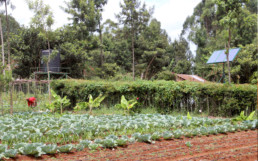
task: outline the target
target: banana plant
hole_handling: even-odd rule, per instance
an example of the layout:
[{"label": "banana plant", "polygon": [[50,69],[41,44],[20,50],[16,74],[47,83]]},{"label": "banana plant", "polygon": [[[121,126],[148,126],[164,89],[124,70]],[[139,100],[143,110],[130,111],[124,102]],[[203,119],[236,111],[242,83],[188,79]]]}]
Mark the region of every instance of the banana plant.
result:
[{"label": "banana plant", "polygon": [[62,96],[57,95],[51,88],[51,93],[54,99],[51,104],[48,104],[46,105],[48,109],[49,109],[53,112],[56,112],[54,111],[60,110],[61,115],[63,111],[63,107],[69,106],[70,105],[70,101],[69,98],[68,100],[66,96],[62,98],[60,97]]},{"label": "banana plant", "polygon": [[116,107],[121,108],[123,108],[126,115],[126,112],[129,116],[130,109],[134,107],[135,105],[136,103],[137,105],[137,101],[133,100],[134,99],[127,101],[124,96],[123,94],[121,98],[121,103],[116,105]]},{"label": "banana plant", "polygon": [[187,118],[188,120],[192,120],[192,118],[189,112],[187,114]]},{"label": "banana plant", "polygon": [[232,119],[232,122],[245,121],[250,120],[254,120],[255,111],[251,112],[249,116],[247,115],[245,115],[244,111],[242,111],[239,116],[235,117],[237,118]]},{"label": "banana plant", "polygon": [[97,98],[95,98],[94,100],[91,94],[89,96],[89,101],[87,102],[83,102],[77,103],[74,109],[76,111],[84,110],[84,109],[88,108],[90,109],[89,113],[92,114],[92,109],[96,107],[99,107],[101,103],[105,98],[106,96],[104,95],[103,97],[101,93]]}]

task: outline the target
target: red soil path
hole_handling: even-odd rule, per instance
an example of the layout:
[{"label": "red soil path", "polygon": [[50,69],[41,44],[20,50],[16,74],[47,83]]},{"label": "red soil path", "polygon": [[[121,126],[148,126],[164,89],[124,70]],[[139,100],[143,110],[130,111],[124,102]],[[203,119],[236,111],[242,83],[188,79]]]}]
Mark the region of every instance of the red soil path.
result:
[{"label": "red soil path", "polygon": [[[81,161],[94,160],[105,161],[109,160],[116,161],[134,161],[139,160],[146,161],[168,161],[175,160],[190,161],[188,160],[195,161],[200,160],[204,161],[213,160],[234,161],[238,160],[243,161],[258,161],[258,134],[256,129],[252,131],[245,131],[233,133],[214,135],[190,138],[177,139],[173,140],[166,140],[158,141],[154,144],[140,143],[135,143],[131,144],[124,148],[110,149],[101,149],[94,151],[90,151],[86,149],[80,152],[75,152],[67,154],[62,153],[50,156],[51,155],[44,155],[40,158],[37,158],[19,155],[16,159],[9,159],[12,160],[37,160],[54,161],[58,160],[67,161]],[[191,142],[192,147],[186,146],[185,142]]]}]

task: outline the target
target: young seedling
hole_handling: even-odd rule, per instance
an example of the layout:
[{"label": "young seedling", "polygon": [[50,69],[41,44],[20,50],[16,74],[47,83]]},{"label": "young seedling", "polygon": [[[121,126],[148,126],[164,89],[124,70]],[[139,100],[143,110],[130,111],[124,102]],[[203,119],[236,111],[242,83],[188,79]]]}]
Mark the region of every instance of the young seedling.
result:
[{"label": "young seedling", "polygon": [[191,146],[192,148],[192,146],[191,142],[186,142],[185,145],[190,148]]}]

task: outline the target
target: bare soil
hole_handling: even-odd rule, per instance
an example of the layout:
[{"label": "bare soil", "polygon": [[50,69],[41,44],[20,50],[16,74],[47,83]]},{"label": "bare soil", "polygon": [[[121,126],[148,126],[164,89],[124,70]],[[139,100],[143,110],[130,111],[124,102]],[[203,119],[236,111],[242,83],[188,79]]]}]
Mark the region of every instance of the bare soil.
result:
[{"label": "bare soil", "polygon": [[[130,144],[126,147],[122,148],[121,147],[114,149],[99,149],[95,151],[91,151],[87,149],[83,151],[79,152],[65,153],[61,153],[54,155],[43,155],[42,157],[38,158],[20,155],[14,159],[8,159],[11,160],[24,161],[35,160],[54,161],[58,160],[65,161],[86,161],[90,160],[99,161],[105,161],[109,160],[116,161],[136,161],[140,160],[145,161],[145,160],[154,161],[170,161],[174,160],[187,161],[198,161],[219,160],[228,161],[258,161],[258,135],[257,130],[250,131],[246,131],[224,134],[206,136],[198,137],[167,140],[156,141],[155,144],[140,143],[136,143]],[[190,142],[192,146],[190,147],[186,146],[186,142]]]}]

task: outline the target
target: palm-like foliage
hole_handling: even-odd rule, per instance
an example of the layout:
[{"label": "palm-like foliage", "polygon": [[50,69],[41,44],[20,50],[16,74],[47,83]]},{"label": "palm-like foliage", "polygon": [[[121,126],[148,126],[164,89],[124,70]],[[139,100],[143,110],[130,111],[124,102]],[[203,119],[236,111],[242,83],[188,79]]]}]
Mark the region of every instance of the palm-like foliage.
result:
[{"label": "palm-like foliage", "polygon": [[133,100],[134,99],[127,101],[124,96],[125,95],[122,95],[121,100],[121,104],[117,104],[116,107],[121,108],[123,108],[126,114],[126,111],[128,115],[129,113],[131,108],[133,108],[136,103],[137,105],[137,101]]},{"label": "palm-like foliage", "polygon": [[51,102],[53,103],[47,105],[47,109],[48,108],[53,112],[58,111],[56,110],[60,110],[61,114],[63,111],[63,107],[69,106],[70,105],[70,101],[71,100],[67,99],[67,96],[63,97],[63,98],[55,93],[56,92],[51,89],[51,92],[54,99],[55,100]]},{"label": "palm-like foliage", "polygon": [[101,93],[97,98],[95,98],[94,100],[91,94],[89,96],[89,101],[87,102],[83,102],[77,103],[75,108],[73,108],[77,111],[85,109],[89,107],[90,109],[90,114],[92,114],[92,109],[96,107],[99,107],[101,103],[105,98],[106,96],[104,95],[103,97]]}]

